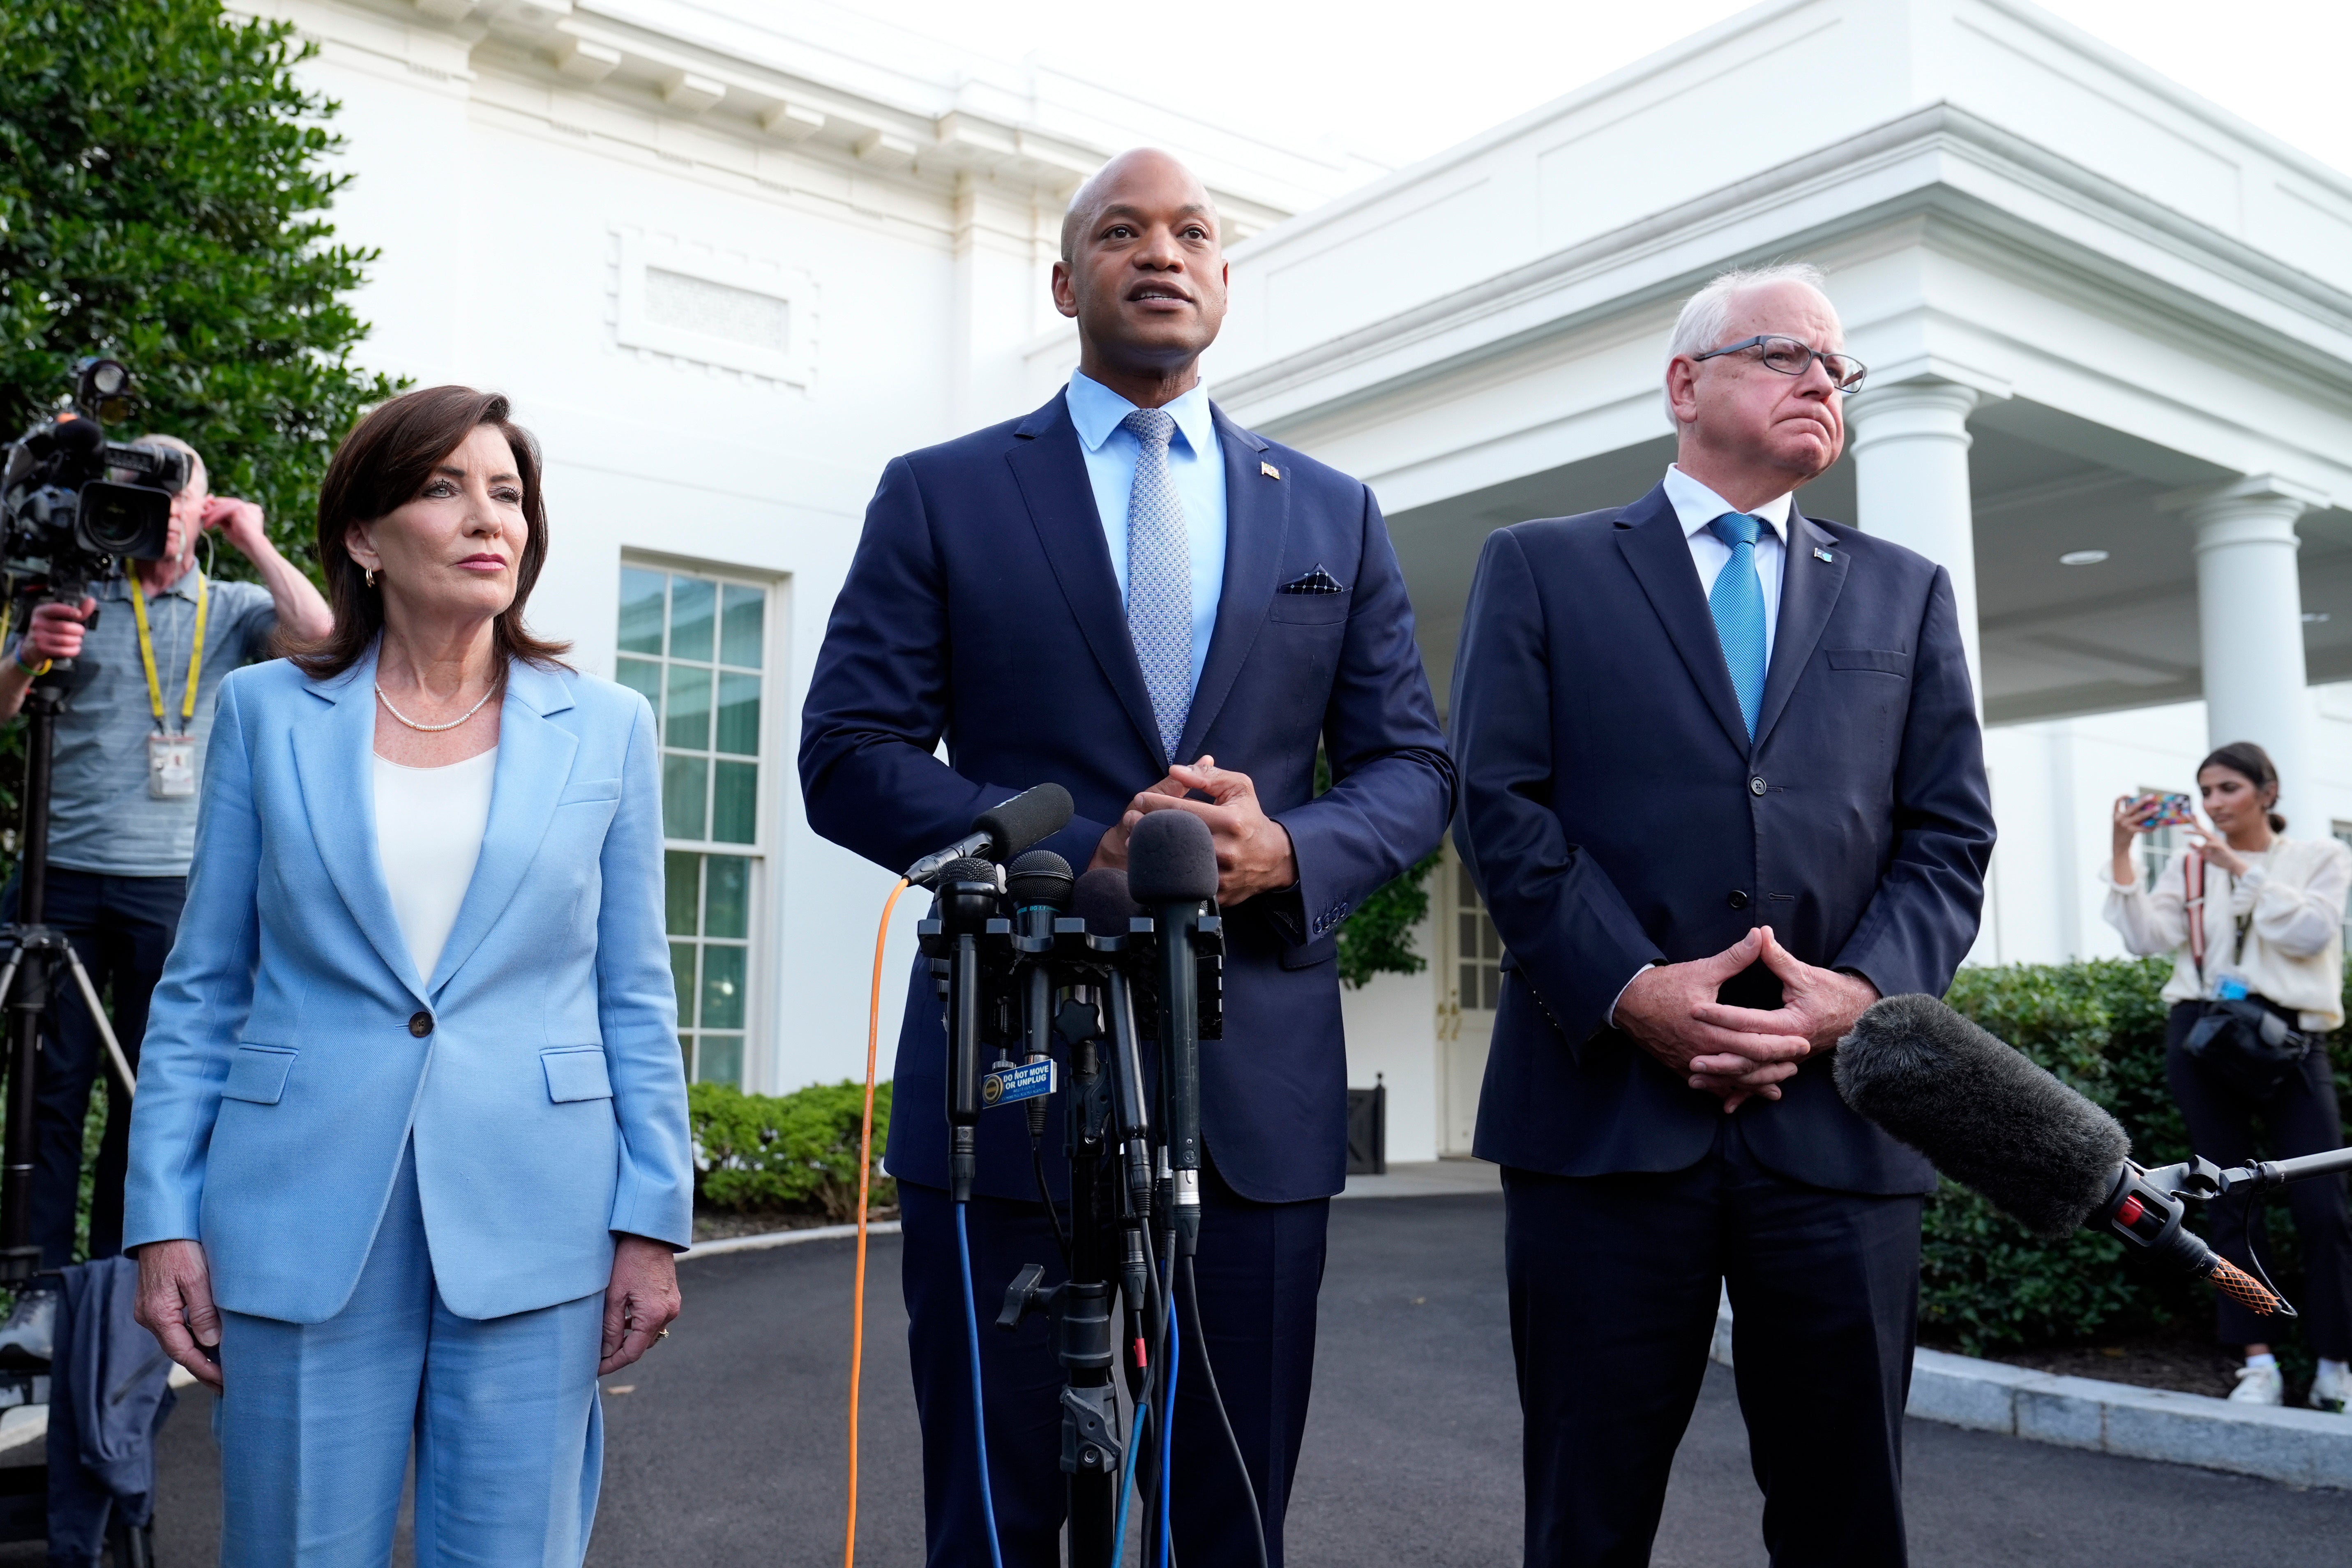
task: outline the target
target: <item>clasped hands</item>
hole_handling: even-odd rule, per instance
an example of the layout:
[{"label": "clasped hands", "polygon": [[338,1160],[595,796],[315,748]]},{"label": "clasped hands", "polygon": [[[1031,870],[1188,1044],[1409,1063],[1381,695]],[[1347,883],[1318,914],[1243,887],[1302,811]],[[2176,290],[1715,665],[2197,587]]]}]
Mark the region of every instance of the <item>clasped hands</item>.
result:
[{"label": "clasped hands", "polygon": [[[1203,754],[1195,763],[1173,765],[1164,779],[1134,796],[1123,816],[1102,837],[1087,868],[1127,869],[1129,836],[1147,813],[1180,809],[1201,818],[1211,829],[1219,869],[1218,903],[1229,908],[1262,892],[1289,888],[1297,881],[1297,858],[1287,830],[1264,812],[1248,774],[1216,767],[1213,757]],[[1206,802],[1189,798],[1195,792],[1209,796]]]},{"label": "clasped hands", "polygon": [[[1856,975],[1806,964],[1787,952],[1768,926],[1752,929],[1740,942],[1711,957],[1684,963],[1654,966],[1639,973],[1622,994],[1612,1021],[1693,1089],[1717,1095],[1727,1114],[1752,1097],[1778,1100],[1780,1082],[1794,1074],[1806,1057],[1832,1048],[1880,994],[1871,983]],[[1760,960],[1782,982],[1782,1006],[1765,1010],[1727,1005],[1716,1000],[1720,985]]]}]

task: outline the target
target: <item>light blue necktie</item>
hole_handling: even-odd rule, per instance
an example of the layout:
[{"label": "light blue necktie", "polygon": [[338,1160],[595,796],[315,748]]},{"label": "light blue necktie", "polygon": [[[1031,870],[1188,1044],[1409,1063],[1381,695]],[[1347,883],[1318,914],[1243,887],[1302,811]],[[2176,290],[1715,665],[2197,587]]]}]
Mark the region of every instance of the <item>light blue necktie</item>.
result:
[{"label": "light blue necktie", "polygon": [[1728,513],[1714,520],[1709,528],[1731,551],[1731,558],[1717,574],[1709,595],[1709,605],[1749,738],[1754,738],[1767,672],[1765,604],[1755,558],[1757,542],[1766,524],[1761,519],[1748,514]]},{"label": "light blue necktie", "polygon": [[1141,444],[1130,493],[1128,521],[1127,616],[1131,640],[1142,671],[1165,753],[1171,763],[1184,761],[1176,754],[1192,698],[1192,615],[1190,549],[1183,510],[1169,471],[1169,449],[1176,422],[1164,409],[1135,409],[1120,422]]}]

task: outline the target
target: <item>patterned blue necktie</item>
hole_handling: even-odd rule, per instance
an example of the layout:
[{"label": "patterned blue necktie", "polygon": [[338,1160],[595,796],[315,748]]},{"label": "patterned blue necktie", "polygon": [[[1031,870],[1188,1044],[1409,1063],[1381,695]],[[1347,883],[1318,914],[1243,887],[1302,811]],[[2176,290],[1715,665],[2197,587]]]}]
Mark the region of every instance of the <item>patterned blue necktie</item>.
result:
[{"label": "patterned blue necktie", "polygon": [[1164,409],[1135,409],[1120,422],[1141,443],[1131,489],[1128,520],[1127,616],[1131,640],[1144,677],[1166,756],[1174,763],[1192,698],[1192,615],[1190,549],[1183,510],[1169,471],[1169,449],[1176,422]]},{"label": "patterned blue necktie", "polygon": [[1766,525],[1762,519],[1748,514],[1728,513],[1716,519],[1708,527],[1731,551],[1731,557],[1717,575],[1709,595],[1709,605],[1749,738],[1754,739],[1767,671],[1765,604],[1755,558],[1757,541]]}]

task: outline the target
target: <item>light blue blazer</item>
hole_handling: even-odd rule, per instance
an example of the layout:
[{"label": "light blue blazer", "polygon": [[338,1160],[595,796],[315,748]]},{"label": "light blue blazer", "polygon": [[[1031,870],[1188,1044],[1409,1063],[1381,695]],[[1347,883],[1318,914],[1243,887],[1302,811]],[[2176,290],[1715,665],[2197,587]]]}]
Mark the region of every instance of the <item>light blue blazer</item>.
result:
[{"label": "light blue blazer", "polygon": [[397,923],[376,850],[372,780],[375,655],[340,676],[314,681],[283,659],[232,672],[223,682],[205,768],[194,870],[179,932],[154,997],[143,1045],[131,1140],[124,1245],[196,1237],[206,1247],[218,1304],[241,1313],[310,1324],[336,1315],[354,1289],[410,1140],[436,1285],[454,1312],[484,1320],[578,1299],[605,1289],[617,1231],[688,1244],[693,1183],[685,1089],[665,933],[657,740],[646,700],[608,681],[517,662],[509,668],[488,822],[476,870],[434,974],[418,976]]}]

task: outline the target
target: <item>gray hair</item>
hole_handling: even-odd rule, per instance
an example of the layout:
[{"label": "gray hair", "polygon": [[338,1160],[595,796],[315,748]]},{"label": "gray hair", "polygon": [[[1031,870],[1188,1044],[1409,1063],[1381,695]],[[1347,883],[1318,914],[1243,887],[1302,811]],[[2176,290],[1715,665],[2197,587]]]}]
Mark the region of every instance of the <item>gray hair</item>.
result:
[{"label": "gray hair", "polygon": [[1735,298],[1752,289],[1784,282],[1799,282],[1826,295],[1826,277],[1817,266],[1803,262],[1787,262],[1758,268],[1729,270],[1717,276],[1685,302],[1678,318],[1669,344],[1669,360],[1719,346],[1727,329]]}]

